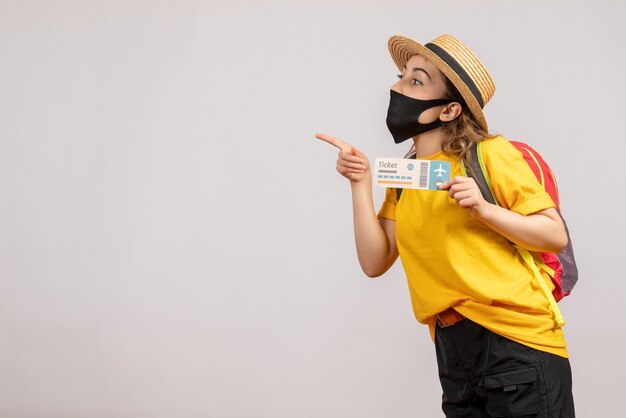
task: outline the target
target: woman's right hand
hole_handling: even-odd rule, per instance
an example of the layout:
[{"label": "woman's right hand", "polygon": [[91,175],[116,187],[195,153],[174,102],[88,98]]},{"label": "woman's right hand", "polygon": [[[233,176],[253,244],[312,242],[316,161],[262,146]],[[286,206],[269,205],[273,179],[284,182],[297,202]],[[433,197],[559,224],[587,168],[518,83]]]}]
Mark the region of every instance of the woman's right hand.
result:
[{"label": "woman's right hand", "polygon": [[370,170],[370,165],[366,156],[354,147],[334,137],[324,134],[319,133],[314,136],[338,148],[339,150],[336,168],[339,173],[354,183],[358,183],[369,178]]}]

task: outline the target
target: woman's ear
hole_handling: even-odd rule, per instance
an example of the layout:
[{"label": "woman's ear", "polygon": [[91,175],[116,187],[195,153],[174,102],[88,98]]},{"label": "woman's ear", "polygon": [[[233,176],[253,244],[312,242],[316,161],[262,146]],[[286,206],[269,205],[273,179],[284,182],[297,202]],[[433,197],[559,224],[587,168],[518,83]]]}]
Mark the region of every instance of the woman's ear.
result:
[{"label": "woman's ear", "polygon": [[456,102],[452,102],[444,107],[439,115],[439,119],[444,122],[449,122],[455,119],[460,115],[462,111],[462,107],[460,103]]}]

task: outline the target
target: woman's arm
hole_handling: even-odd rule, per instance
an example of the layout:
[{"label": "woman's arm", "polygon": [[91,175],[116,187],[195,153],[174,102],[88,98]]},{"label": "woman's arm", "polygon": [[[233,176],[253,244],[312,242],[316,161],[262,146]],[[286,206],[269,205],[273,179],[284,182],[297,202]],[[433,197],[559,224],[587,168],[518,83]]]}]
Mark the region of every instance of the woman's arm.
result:
[{"label": "woman's arm", "polygon": [[350,180],[352,194],[354,229],[356,247],[358,259],[363,272],[370,277],[377,277],[385,273],[393,264],[397,258],[398,254],[395,237],[395,221],[382,218],[378,220],[374,207],[372,195],[372,183],[370,165],[366,156],[355,148],[333,137],[317,133],[316,138],[323,140],[340,149],[336,168],[339,173]]},{"label": "woman's arm", "polygon": [[364,273],[370,277],[377,277],[385,273],[393,264],[398,256],[395,235],[395,221],[384,218],[378,220],[373,206],[371,176],[368,171],[365,179],[360,182],[351,181],[353,206],[354,230],[358,260]]},{"label": "woman's arm", "polygon": [[461,207],[466,208],[473,217],[481,221],[514,243],[532,251],[559,253],[567,244],[567,235],[561,218],[554,208],[546,209],[525,216],[485,201],[474,180],[468,177],[456,176],[451,180],[441,185],[441,189],[448,190],[449,194]]}]

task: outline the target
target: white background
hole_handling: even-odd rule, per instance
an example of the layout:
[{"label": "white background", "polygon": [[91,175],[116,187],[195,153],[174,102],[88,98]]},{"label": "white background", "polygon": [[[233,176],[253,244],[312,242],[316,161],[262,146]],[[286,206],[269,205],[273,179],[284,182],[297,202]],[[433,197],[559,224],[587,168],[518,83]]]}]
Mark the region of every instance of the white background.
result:
[{"label": "white background", "polygon": [[[371,158],[403,156],[408,145],[395,146],[384,124],[390,89],[397,73],[386,48],[387,37],[399,33],[425,43],[446,32],[458,37],[474,50],[492,74],[498,90],[486,109],[491,130],[537,147],[558,176],[563,209],[573,238],[581,277],[573,295],[561,303],[574,376],[574,393],[579,417],[619,416],[623,402],[625,293],[623,241],[626,234],[623,183],[626,11],[623,1],[435,1],[146,1],[0,1],[0,417],[339,417],[440,417],[440,392],[434,350],[426,328],[413,319],[405,276],[398,262],[382,279],[370,280],[360,271],[354,248],[349,183],[335,172],[336,149],[313,138],[322,131],[353,143]],[[373,190],[376,207],[382,202],[383,189]]]}]

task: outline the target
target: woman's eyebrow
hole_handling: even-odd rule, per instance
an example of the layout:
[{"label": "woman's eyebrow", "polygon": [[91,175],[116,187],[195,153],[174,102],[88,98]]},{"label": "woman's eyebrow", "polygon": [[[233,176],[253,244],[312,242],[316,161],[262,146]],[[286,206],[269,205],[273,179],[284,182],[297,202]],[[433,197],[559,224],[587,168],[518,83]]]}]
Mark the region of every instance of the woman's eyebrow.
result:
[{"label": "woman's eyebrow", "polygon": [[[412,73],[414,73],[418,71],[422,71],[423,72],[427,75],[430,80],[431,78],[428,72],[423,68],[419,67],[415,67],[414,69],[413,67]],[[406,65],[405,63],[404,69],[406,70]]]},{"label": "woman's eyebrow", "polygon": [[414,73],[418,71],[422,71],[423,72],[427,75],[429,79],[431,79],[430,75],[428,73],[425,69],[418,67],[415,68],[414,67],[412,72]]}]

